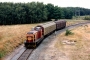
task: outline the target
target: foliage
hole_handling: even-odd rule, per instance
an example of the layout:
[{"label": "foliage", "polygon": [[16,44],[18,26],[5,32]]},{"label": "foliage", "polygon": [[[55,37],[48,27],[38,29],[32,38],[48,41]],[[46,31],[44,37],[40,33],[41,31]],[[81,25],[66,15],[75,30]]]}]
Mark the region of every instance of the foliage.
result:
[{"label": "foliage", "polygon": [[70,32],[72,31],[67,29],[65,34],[66,36],[74,34],[75,33]]},{"label": "foliage", "polygon": [[85,15],[83,16],[73,16],[72,20],[73,19],[80,20],[90,20],[90,15]]},{"label": "foliage", "polygon": [[71,19],[72,17],[73,16],[78,15],[78,11],[80,11],[80,16],[85,15],[90,15],[90,9],[81,8],[77,7],[73,8],[74,7],[63,7],[65,8],[61,7],[55,6],[54,5],[49,3],[50,4],[46,4],[46,5],[41,2],[37,2],[25,3],[17,3],[3,2],[5,3],[0,2],[0,25],[5,25],[9,24],[7,25],[18,24],[23,24],[36,23],[40,22],[51,21],[51,19],[56,19],[54,20],[61,19]]},{"label": "foliage", "polygon": [[85,16],[84,20],[90,20],[90,16]]},{"label": "foliage", "polygon": [[5,51],[0,51],[0,58],[1,58],[6,54]]}]

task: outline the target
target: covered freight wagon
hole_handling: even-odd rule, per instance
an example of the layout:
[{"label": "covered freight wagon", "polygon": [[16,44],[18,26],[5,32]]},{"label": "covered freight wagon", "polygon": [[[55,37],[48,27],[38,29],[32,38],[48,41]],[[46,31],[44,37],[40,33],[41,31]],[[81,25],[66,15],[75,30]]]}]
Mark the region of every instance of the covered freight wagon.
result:
[{"label": "covered freight wagon", "polygon": [[52,32],[56,30],[56,23],[52,21],[50,22],[49,22],[42,24],[41,24],[36,27],[41,27],[42,29],[42,33],[44,36],[47,35]]},{"label": "covered freight wagon", "polygon": [[55,21],[56,25],[56,30],[58,30],[66,27],[66,21],[64,20],[57,20],[59,21]]}]

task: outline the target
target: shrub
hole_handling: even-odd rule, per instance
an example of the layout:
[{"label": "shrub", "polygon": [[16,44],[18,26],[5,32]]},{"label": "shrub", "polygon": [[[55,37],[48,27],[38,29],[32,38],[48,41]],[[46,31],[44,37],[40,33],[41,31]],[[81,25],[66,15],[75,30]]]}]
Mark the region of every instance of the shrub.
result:
[{"label": "shrub", "polygon": [[66,36],[71,35],[74,33],[70,32],[72,31],[67,29],[65,34]]},{"label": "shrub", "polygon": [[90,16],[87,16],[83,19],[86,20],[90,20]]}]

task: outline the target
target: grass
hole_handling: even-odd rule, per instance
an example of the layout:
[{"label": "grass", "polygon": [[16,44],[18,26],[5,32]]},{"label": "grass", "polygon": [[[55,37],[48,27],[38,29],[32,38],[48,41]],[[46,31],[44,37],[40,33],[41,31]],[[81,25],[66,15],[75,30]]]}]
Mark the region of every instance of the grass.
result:
[{"label": "grass", "polygon": [[73,16],[72,20],[73,19],[80,20],[90,20],[90,15],[86,15],[84,16]]},{"label": "grass", "polygon": [[6,54],[11,52],[12,51],[17,47],[23,43],[25,41],[26,37],[26,33],[30,31],[31,28],[37,25],[38,24],[27,24],[23,25],[12,25],[0,26],[0,58],[1,58],[6,55]]},{"label": "grass", "polygon": [[71,19],[73,20],[67,20],[67,22],[66,26],[68,26],[79,23],[83,22],[87,22],[89,20],[75,20]]},{"label": "grass", "polygon": [[[59,49],[59,51],[60,51],[64,53],[72,60],[90,60],[90,33],[87,32],[90,32],[90,24],[86,25],[84,25],[77,28],[75,28],[72,30],[71,31],[75,33],[73,35],[65,36],[65,32],[64,32],[61,34],[57,36],[57,44],[56,42],[55,47]],[[66,41],[75,41],[74,45],[63,44],[64,39]],[[85,27],[86,26],[88,27]],[[61,37],[62,37],[62,38],[61,39]]]},{"label": "grass", "polygon": [[5,50],[1,50],[3,51],[0,51],[0,57],[1,59],[4,55],[5,56],[6,53]]},{"label": "grass", "polygon": [[67,29],[65,34],[66,36],[71,35],[75,34],[72,32],[70,32],[72,31]]}]

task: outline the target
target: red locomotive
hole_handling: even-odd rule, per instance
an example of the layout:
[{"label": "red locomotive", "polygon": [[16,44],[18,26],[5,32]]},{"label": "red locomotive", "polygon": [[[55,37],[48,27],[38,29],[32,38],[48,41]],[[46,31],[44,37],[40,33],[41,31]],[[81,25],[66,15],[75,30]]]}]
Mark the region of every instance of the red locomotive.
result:
[{"label": "red locomotive", "polygon": [[39,43],[47,36],[54,32],[54,31],[59,30],[66,27],[66,21],[64,20],[60,20],[56,21],[54,23],[54,21],[41,24],[40,24],[35,27],[34,28],[34,29],[27,33],[26,36],[27,40],[24,42],[26,43],[24,43],[26,48],[36,48]]}]

